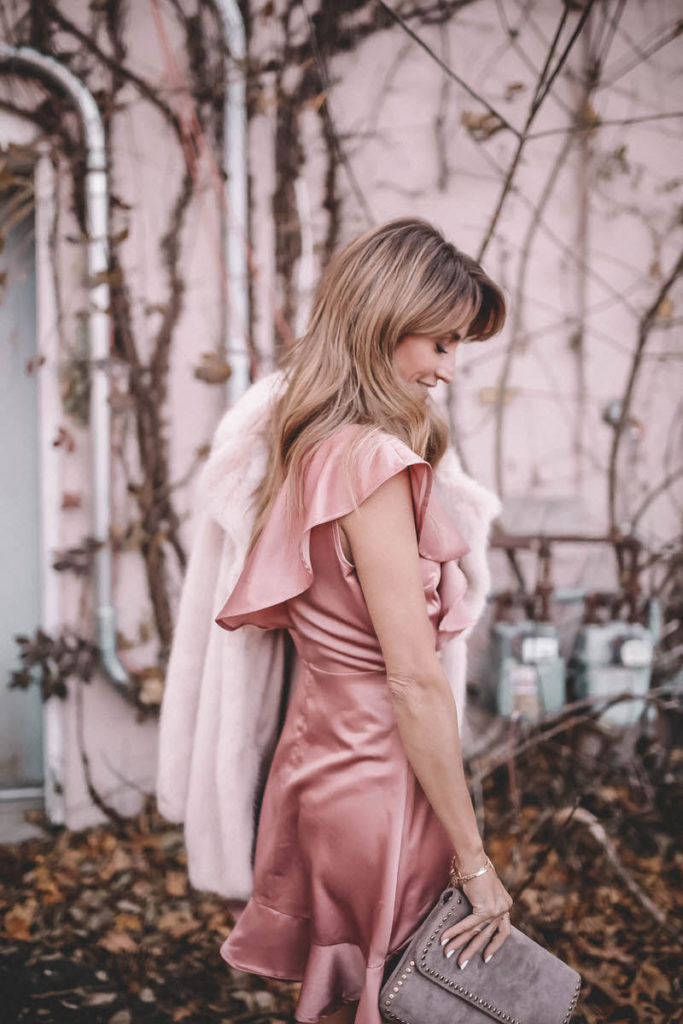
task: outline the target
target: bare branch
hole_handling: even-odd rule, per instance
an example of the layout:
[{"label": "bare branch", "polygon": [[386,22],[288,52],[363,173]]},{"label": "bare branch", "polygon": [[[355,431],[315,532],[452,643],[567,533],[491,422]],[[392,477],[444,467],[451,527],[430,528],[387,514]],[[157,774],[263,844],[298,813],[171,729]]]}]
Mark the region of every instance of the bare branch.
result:
[{"label": "bare branch", "polygon": [[332,143],[340,163],[344,166],[353,191],[365,216],[366,222],[369,227],[373,226],[376,222],[372,214],[367,200],[361,188],[347,155],[340,142],[338,133],[332,118],[329,103],[329,97],[331,90],[331,85],[326,64],[318,44],[315,27],[308,10],[306,2],[302,0],[302,6],[306,18],[311,46],[321,83],[325,94],[322,106],[323,114],[325,118]]},{"label": "bare branch", "polygon": [[[560,70],[564,65],[593,7],[595,0],[588,0],[567,44],[547,82],[543,85],[548,64],[548,60],[541,73],[522,134],[517,136],[519,140],[517,148],[504,181],[499,200],[477,255],[477,261],[481,262],[492,238],[506,200],[512,188],[513,181],[526,141],[529,129]],[[561,24],[565,23],[563,14]]]},{"label": "bare branch", "polygon": [[561,826],[568,818],[587,827],[589,834],[603,849],[608,860],[614,870],[629,891],[641,905],[655,920],[661,926],[667,926],[666,917],[644,892],[622,863],[619,857],[614,844],[608,835],[604,827],[594,814],[583,807],[561,809],[555,813],[554,820]]},{"label": "bare branch", "polygon": [[581,123],[577,123],[554,129],[548,129],[532,133],[526,137],[528,141],[559,134],[577,133],[587,131],[594,131],[606,126],[622,126],[653,121],[683,118],[683,110],[662,113],[621,119],[602,119]]},{"label": "bare branch", "polygon": [[408,25],[406,21],[383,0],[376,0],[414,41],[432,58],[447,75],[455,81],[471,96],[480,103],[499,121],[501,126],[507,129],[518,139],[522,138],[520,132],[498,111],[483,97],[474,90],[436,54],[428,44]]},{"label": "bare branch", "polygon": [[624,394],[621,401],[620,419],[615,428],[611,449],[608,473],[608,504],[609,526],[610,530],[616,530],[617,465],[622,436],[629,419],[634,390],[644,351],[661,304],[668,294],[673,284],[683,272],[683,251],[673,268],[661,285],[658,294],[642,316],[639,324],[637,345],[632,358],[631,367]]}]

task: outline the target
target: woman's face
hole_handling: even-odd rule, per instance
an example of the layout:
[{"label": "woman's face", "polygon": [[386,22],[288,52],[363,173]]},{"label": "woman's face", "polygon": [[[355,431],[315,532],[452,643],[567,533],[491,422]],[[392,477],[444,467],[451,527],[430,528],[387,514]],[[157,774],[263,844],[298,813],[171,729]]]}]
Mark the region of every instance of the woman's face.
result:
[{"label": "woman's face", "polygon": [[457,332],[449,335],[406,335],[399,340],[394,351],[393,364],[396,371],[401,378],[410,384],[418,391],[426,395],[429,388],[435,386],[439,380],[449,382],[453,379],[456,348],[463,335]]}]

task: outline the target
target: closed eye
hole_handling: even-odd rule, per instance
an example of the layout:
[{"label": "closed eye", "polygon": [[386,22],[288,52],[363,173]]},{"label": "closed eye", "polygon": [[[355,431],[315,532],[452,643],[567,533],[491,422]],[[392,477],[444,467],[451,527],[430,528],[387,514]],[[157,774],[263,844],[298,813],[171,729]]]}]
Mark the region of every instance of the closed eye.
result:
[{"label": "closed eye", "polygon": [[[456,346],[461,339],[461,335],[457,332],[453,332],[449,337],[448,343]],[[437,342],[435,343],[437,351],[441,354],[447,354],[448,350]]]}]

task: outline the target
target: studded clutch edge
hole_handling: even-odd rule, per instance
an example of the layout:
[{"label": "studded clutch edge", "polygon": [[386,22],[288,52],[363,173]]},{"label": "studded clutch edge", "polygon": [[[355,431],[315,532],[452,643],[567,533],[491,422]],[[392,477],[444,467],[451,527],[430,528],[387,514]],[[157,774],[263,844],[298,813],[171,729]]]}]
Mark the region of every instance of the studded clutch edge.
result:
[{"label": "studded clutch edge", "polygon": [[447,887],[440,895],[433,908],[408,942],[399,961],[380,989],[379,1012],[385,1020],[408,1024],[489,1024],[492,1020],[504,1024],[570,1024],[580,993],[581,977],[574,969],[513,926],[511,934],[489,964],[484,964],[480,950],[461,972],[457,963],[458,953],[447,959],[440,944],[440,935],[446,929],[471,913],[471,905],[460,888]]}]

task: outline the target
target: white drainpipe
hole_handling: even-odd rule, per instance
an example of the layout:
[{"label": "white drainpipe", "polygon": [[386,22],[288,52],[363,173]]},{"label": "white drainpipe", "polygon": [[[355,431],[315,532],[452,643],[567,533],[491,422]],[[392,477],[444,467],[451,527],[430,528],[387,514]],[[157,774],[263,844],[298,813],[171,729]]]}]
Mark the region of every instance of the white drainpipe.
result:
[{"label": "white drainpipe", "polygon": [[110,409],[109,400],[110,314],[110,289],[105,277],[109,269],[107,232],[108,222],[108,189],[104,129],[94,98],[81,81],[55,59],[26,47],[16,48],[0,43],[0,71],[39,79],[51,89],[66,92],[76,108],[82,121],[86,153],[86,217],[88,236],[86,243],[89,278],[88,330],[91,384],[90,407],[90,427],[92,475],[93,537],[103,543],[95,555],[96,632],[102,665],[111,681],[128,697],[132,697],[128,675],[116,652],[116,614],[111,602],[111,550],[109,544],[110,520]]},{"label": "white drainpipe", "polygon": [[[82,120],[86,152],[86,205],[88,270],[90,278],[88,325],[91,381],[90,418],[92,465],[93,538],[103,542],[95,557],[97,645],[106,675],[126,697],[132,698],[129,677],[116,651],[116,613],[111,600],[110,500],[110,392],[109,369],[110,345],[110,290],[106,278],[109,267],[108,238],[108,185],[104,129],[96,102],[82,82],[55,59],[27,47],[12,47],[0,42],[0,71],[41,79],[50,89],[63,89],[73,102]],[[228,170],[227,195],[229,206],[223,218],[231,303],[226,330],[226,344],[233,374],[228,378],[227,400],[230,407],[249,386],[247,261],[246,246],[247,216],[246,123],[244,76],[228,75],[224,138],[226,166]],[[244,27],[237,4],[229,0],[217,0],[223,19],[228,47],[237,67],[246,59]]]},{"label": "white drainpipe", "polygon": [[229,299],[226,329],[226,355],[233,371],[227,381],[226,394],[227,407],[231,407],[250,385],[247,337],[249,318],[248,288],[247,229],[247,130],[245,88],[245,77],[241,71],[246,61],[246,47],[244,26],[238,4],[232,0],[215,0],[223,21],[225,38],[233,63],[227,74],[226,99],[224,114],[224,161],[227,172],[226,195],[226,208],[224,216],[224,245],[228,276]]}]

